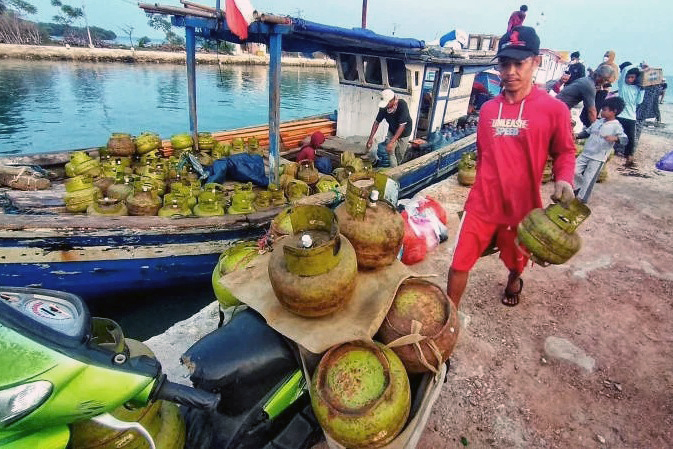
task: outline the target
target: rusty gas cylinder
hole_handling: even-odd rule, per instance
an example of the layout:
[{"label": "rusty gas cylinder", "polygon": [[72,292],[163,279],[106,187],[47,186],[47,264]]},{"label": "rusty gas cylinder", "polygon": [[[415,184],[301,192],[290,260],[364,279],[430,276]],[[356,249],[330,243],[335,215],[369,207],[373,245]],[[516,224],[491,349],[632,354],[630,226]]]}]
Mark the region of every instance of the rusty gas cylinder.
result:
[{"label": "rusty gas cylinder", "polygon": [[426,280],[415,278],[409,278],[402,283],[397,291],[392,305],[379,331],[379,339],[386,345],[397,340],[398,344],[391,345],[392,350],[400,357],[408,372],[415,373],[430,371],[437,372],[442,364],[448,359],[456,343],[459,331],[459,323],[456,307],[440,287]]},{"label": "rusty gas cylinder", "polygon": [[402,363],[393,351],[379,343],[356,341],[334,346],[322,358],[313,375],[311,386],[311,400],[314,413],[322,428],[337,442],[349,449],[376,448],[386,445],[396,437],[405,425],[410,411],[411,398],[409,380]]},{"label": "rusty gas cylinder", "polygon": [[342,308],[351,297],[355,287],[357,271],[357,263],[354,249],[347,238],[339,234],[339,228],[333,212],[328,208],[321,206],[295,206],[288,211],[292,226],[292,234],[278,241],[276,249],[272,252],[268,267],[269,275],[273,289],[279,301],[288,310],[303,317],[316,317],[328,315]]},{"label": "rusty gas cylinder", "polygon": [[341,233],[347,237],[355,249],[357,255],[358,267],[362,269],[373,269],[389,265],[395,260],[401,247],[404,234],[404,222],[401,216],[390,203],[379,198],[384,190],[387,177],[381,174],[368,173],[358,174],[350,175],[346,195],[346,201],[336,208],[335,213],[339,222]]}]

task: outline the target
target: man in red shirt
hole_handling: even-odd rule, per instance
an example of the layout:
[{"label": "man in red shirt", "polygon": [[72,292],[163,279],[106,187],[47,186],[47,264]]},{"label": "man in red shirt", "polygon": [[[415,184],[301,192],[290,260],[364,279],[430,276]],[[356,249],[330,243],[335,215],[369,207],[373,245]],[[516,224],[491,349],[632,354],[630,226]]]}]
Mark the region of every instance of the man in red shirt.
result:
[{"label": "man in red shirt", "polygon": [[447,292],[457,307],[467,284],[469,272],[480,256],[493,240],[497,243],[501,259],[510,271],[502,302],[512,307],[518,303],[523,284],[520,277],[528,260],[515,244],[517,225],[529,211],[542,206],[540,191],[543,170],[549,155],[554,161],[555,189],[552,200],[569,201],[574,197],[572,186],[575,163],[575,146],[570,124],[570,114],[566,105],[533,85],[532,79],[540,63],[539,50],[539,39],[532,27],[517,27],[502,37],[497,55],[500,74],[503,84],[503,92],[482,106],[477,132],[477,166],[476,179],[467,199],[448,277]]},{"label": "man in red shirt", "polygon": [[514,11],[510,16],[508,23],[507,33],[510,33],[514,28],[522,25],[526,17],[526,13],[528,9],[526,5],[522,5],[519,11]]}]

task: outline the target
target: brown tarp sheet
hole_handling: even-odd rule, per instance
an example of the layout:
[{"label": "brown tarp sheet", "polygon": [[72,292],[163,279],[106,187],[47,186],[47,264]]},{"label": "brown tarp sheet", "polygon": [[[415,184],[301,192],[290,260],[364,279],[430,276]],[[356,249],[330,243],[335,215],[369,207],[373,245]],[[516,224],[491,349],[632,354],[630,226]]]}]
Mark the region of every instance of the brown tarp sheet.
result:
[{"label": "brown tarp sheet", "polygon": [[[222,277],[220,282],[232,292],[234,296],[261,314],[270,326],[286,337],[315,354],[319,354],[338,344],[355,340],[370,340],[378,330],[388,311],[400,283],[413,274],[404,264],[397,260],[391,265],[374,271],[359,271],[357,278],[357,284],[351,299],[344,308],[326,317],[314,318],[304,318],[287,311],[278,301],[273,291],[268,274],[269,252],[254,259],[246,268],[237,270]],[[282,250],[277,241],[276,250]]]}]

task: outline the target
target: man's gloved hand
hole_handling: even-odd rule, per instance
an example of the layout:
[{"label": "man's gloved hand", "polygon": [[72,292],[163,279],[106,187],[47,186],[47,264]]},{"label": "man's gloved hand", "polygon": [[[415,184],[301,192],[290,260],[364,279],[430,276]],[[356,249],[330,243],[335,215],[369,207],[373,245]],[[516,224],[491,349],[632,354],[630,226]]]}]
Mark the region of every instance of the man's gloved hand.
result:
[{"label": "man's gloved hand", "polygon": [[559,202],[566,204],[573,200],[575,197],[573,190],[572,185],[566,181],[559,180],[555,182],[554,188],[554,192],[551,196],[551,200],[558,203]]}]

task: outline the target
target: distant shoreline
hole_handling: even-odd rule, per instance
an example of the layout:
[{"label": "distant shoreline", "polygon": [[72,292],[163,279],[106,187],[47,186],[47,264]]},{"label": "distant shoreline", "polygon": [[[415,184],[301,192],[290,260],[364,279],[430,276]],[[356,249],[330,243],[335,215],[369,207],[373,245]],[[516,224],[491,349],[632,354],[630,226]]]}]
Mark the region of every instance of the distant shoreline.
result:
[{"label": "distant shoreline", "polygon": [[[186,52],[168,52],[149,50],[143,50],[71,47],[22,45],[12,44],[0,44],[0,58],[5,58],[28,60],[49,60],[107,62],[172,64],[186,64]],[[197,64],[248,65],[269,65],[269,55],[259,56],[250,54],[236,55],[227,55],[207,53],[197,53],[196,58]],[[315,59],[299,57],[282,57],[282,65],[291,66],[320,67],[335,67],[335,62],[331,59]]]}]

